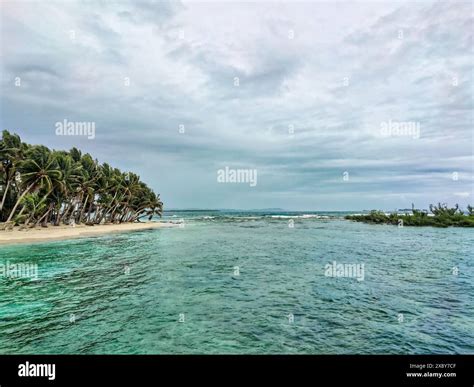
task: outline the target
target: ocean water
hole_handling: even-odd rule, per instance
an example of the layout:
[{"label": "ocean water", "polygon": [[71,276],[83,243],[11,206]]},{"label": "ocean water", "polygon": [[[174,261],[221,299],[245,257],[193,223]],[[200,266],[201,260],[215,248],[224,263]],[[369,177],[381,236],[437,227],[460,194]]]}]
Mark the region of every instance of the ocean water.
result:
[{"label": "ocean water", "polygon": [[[367,225],[343,220],[341,213],[169,212],[163,221],[185,221],[181,227],[118,234],[77,240],[0,247],[0,265],[37,264],[37,279],[0,276],[0,353],[71,354],[180,354],[184,353],[281,354],[385,354],[474,353],[474,233],[468,229],[454,228],[444,229]],[[327,267],[336,264],[359,264],[359,277],[328,276]]]}]

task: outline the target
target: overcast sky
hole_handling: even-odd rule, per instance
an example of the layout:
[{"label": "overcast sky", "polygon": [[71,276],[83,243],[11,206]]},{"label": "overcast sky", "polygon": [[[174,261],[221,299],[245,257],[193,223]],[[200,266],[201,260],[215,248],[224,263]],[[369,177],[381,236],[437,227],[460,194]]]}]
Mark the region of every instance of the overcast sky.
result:
[{"label": "overcast sky", "polygon": [[[1,127],[20,134],[23,140],[32,144],[40,143],[56,149],[69,149],[74,146],[122,169],[134,171],[161,196],[167,208],[236,208],[245,209],[278,207],[295,210],[389,209],[410,207],[412,202],[421,209],[437,201],[473,205],[473,3],[444,2],[276,2],[203,3],[199,2],[91,2],[51,1],[33,2],[1,0]],[[64,120],[96,123],[96,138],[55,135],[55,123]],[[217,181],[218,169],[257,169],[258,184],[224,184]],[[388,122],[413,124],[420,132],[401,133],[381,131]]]}]

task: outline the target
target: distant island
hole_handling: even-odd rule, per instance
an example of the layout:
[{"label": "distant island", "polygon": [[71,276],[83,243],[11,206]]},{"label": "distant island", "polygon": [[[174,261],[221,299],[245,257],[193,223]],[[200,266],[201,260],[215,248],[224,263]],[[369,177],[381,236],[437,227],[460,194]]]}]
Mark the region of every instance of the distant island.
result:
[{"label": "distant island", "polygon": [[348,215],[344,218],[352,221],[361,222],[372,224],[386,224],[404,226],[422,226],[445,227],[453,226],[456,227],[474,227],[474,208],[468,204],[466,214],[460,208],[458,204],[451,208],[446,203],[436,205],[430,205],[430,213],[416,209],[412,206],[411,213],[406,213],[400,214],[396,212],[388,214],[382,211],[374,210],[367,214]]}]

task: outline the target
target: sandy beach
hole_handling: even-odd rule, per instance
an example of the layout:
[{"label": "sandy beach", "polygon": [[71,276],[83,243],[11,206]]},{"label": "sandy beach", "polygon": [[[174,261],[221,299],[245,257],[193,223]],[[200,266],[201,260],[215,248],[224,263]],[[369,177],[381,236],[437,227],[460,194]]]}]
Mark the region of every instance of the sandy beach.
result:
[{"label": "sandy beach", "polygon": [[77,238],[95,236],[113,233],[144,230],[151,229],[169,227],[176,227],[176,224],[155,222],[144,222],[142,223],[126,223],[88,226],[84,225],[68,226],[50,226],[46,228],[38,228],[20,230],[16,229],[9,231],[0,231],[0,245],[42,242]]}]

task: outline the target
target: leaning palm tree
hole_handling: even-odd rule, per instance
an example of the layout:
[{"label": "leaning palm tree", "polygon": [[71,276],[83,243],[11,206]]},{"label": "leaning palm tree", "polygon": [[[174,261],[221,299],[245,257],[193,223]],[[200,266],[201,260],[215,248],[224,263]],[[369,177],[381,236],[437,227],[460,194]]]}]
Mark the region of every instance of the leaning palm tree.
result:
[{"label": "leaning palm tree", "polygon": [[26,149],[26,144],[23,144],[19,136],[15,134],[10,134],[7,130],[3,130],[2,139],[0,143],[0,154],[1,162],[0,166],[4,183],[2,186],[2,198],[0,202],[0,212],[3,208],[8,195],[16,174],[16,165],[21,159],[22,152]]},{"label": "leaning palm tree", "polygon": [[26,226],[69,223],[73,220],[79,223],[95,224],[105,222],[134,222],[145,216],[161,215],[164,205],[159,198],[146,184],[141,181],[139,176],[131,172],[125,173],[105,163],[101,165],[90,154],[84,154],[75,147],[68,152],[51,150],[43,146],[31,146],[21,141],[18,135],[3,131],[0,141],[0,222],[6,222],[3,228],[10,228],[15,224],[22,223]]},{"label": "leaning palm tree", "polygon": [[27,211],[28,215],[26,218],[24,226],[27,226],[34,218],[36,216],[42,213],[47,206],[45,202],[47,197],[47,196],[42,197],[37,193],[30,193],[25,196],[22,201],[24,207]]},{"label": "leaning palm tree", "polygon": [[28,158],[20,163],[19,168],[21,181],[23,188],[23,190],[10,213],[6,223],[11,221],[18,207],[25,196],[36,188],[42,187],[46,187],[48,191],[52,190],[53,184],[61,184],[61,178],[62,174],[58,167],[57,162],[53,154],[45,146],[37,146],[32,148],[28,155]]},{"label": "leaning palm tree", "polygon": [[58,188],[56,193],[58,210],[55,224],[58,226],[63,218],[67,219],[67,215],[71,209],[75,204],[74,200],[75,196],[73,195],[77,190],[80,178],[81,165],[73,160],[73,158],[65,152],[57,152],[56,158],[58,166],[62,173],[61,181],[62,183]]}]

